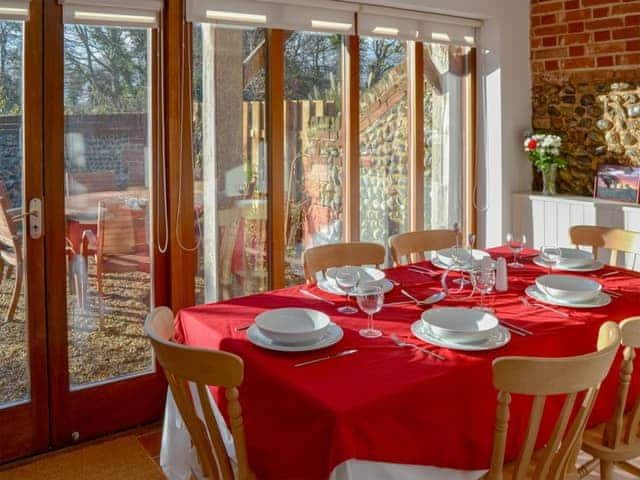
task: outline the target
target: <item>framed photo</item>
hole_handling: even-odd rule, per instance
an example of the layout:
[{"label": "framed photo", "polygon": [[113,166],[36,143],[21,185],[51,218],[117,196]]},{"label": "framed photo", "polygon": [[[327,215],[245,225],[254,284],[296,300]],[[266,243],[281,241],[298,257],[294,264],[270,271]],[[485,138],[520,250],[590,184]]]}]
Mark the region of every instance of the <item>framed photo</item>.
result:
[{"label": "framed photo", "polygon": [[619,165],[604,164],[599,167],[595,180],[594,193],[594,198],[604,199],[632,203],[638,203],[640,198],[640,167],[634,167]]}]

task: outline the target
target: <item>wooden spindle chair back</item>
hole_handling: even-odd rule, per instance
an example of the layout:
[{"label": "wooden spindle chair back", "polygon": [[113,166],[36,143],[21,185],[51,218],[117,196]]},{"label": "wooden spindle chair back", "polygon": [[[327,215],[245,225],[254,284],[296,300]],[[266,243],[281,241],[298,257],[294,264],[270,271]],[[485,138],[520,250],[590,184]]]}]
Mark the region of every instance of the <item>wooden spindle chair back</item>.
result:
[{"label": "wooden spindle chair back", "polygon": [[570,226],[569,233],[572,244],[576,246],[576,248],[583,246],[591,247],[594,258],[597,260],[599,249],[604,247],[605,242],[604,239],[604,234],[611,229],[607,227],[585,225]]},{"label": "wooden spindle chair back", "polygon": [[391,257],[395,266],[399,265],[423,261],[427,259],[426,253],[448,248],[456,244],[456,232],[453,230],[430,230],[426,231],[411,232],[394,235],[390,237],[389,241]]},{"label": "wooden spindle chair back", "polygon": [[588,464],[580,470],[583,476],[588,474],[600,461],[602,478],[613,478],[613,463],[636,476],[640,476],[640,469],[626,462],[640,456],[640,395],[636,398],[629,412],[625,414],[634,369],[635,349],[640,347],[640,317],[632,317],[621,322],[620,326],[622,342],[624,349],[619,374],[619,381],[613,413],[610,419],[606,423],[603,430],[597,427],[586,432],[583,449],[597,460],[593,463]]},{"label": "wooden spindle chair back", "polygon": [[[620,330],[615,322],[605,322],[600,328],[596,352],[575,357],[559,358],[506,357],[496,359],[493,364],[493,382],[499,392],[490,471],[485,477],[494,480],[509,478],[520,480],[531,478],[542,480],[557,480],[576,477],[575,466],[585,427],[599,390],[600,384],[607,375],[620,343]],[[509,417],[509,406],[512,394],[534,396],[524,441],[516,461],[507,468],[504,464]],[[566,397],[546,447],[534,457],[534,450],[543,414],[546,398],[551,395],[562,395]],[[584,394],[582,402],[572,418],[575,403],[579,394]]]},{"label": "wooden spindle chair back", "polygon": [[[159,307],[150,312],[145,322],[145,330],[151,341],[157,360],[163,368],[176,404],[196,449],[203,471],[207,478],[218,480],[244,480],[254,478],[248,463],[241,407],[239,401],[238,388],[243,380],[244,368],[242,359],[231,353],[187,347],[174,342],[174,319],[172,311],[165,307]],[[228,455],[210,403],[208,386],[217,386],[225,389],[228,406],[228,412],[237,460],[237,477],[235,477],[232,463]],[[198,416],[189,383],[194,383],[204,418]]]},{"label": "wooden spindle chair back", "polygon": [[349,242],[324,245],[306,249],[303,253],[302,258],[303,267],[306,281],[311,284],[316,282],[316,274],[320,272],[324,273],[328,268],[345,266],[350,265],[355,266],[372,265],[380,268],[384,263],[386,252],[384,247],[380,244],[363,242]]},{"label": "wooden spindle chair back", "polygon": [[608,263],[613,266],[616,266],[618,262],[618,255],[620,252],[632,254],[634,259],[633,266],[635,269],[635,261],[640,252],[640,232],[636,232],[615,228],[617,229],[610,229],[603,234],[604,244],[604,248],[611,250],[610,258]]}]

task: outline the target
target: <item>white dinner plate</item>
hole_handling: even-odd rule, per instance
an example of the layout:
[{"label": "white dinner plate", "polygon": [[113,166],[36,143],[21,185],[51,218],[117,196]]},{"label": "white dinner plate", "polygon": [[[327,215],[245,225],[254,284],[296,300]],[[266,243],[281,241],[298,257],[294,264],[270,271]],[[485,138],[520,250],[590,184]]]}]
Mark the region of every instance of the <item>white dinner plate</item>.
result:
[{"label": "white dinner plate", "polygon": [[[593,264],[584,266],[576,267],[572,267],[555,265],[552,270],[560,271],[581,272],[591,272],[600,270],[604,267],[603,263],[599,261],[595,261]],[[540,256],[536,256],[533,260],[533,263],[537,265],[542,267],[549,268],[549,264],[545,263]]]},{"label": "white dinner plate", "polygon": [[342,339],[344,334],[342,328],[335,323],[331,323],[323,336],[316,342],[305,345],[286,345],[278,343],[262,334],[254,323],[247,331],[247,336],[249,341],[256,346],[270,350],[285,352],[301,352],[318,350],[329,347],[336,344]]},{"label": "white dinner plate", "polygon": [[367,283],[376,284],[385,278],[385,272],[377,268],[357,266],[349,266],[345,267],[332,267],[326,270],[325,277],[335,282],[338,272],[343,269],[358,272],[359,283]]},{"label": "white dinner plate", "polygon": [[[441,251],[432,258],[431,261],[434,266],[441,269],[449,269],[453,271],[467,271],[471,269],[471,265],[453,266],[453,261],[450,257],[450,253],[451,249],[446,249]],[[480,261],[485,258],[490,258],[490,254],[482,250],[473,250],[473,260]]]},{"label": "white dinner plate", "polygon": [[470,343],[459,343],[450,338],[441,338],[434,334],[426,323],[421,320],[412,323],[411,330],[413,335],[419,339],[431,344],[453,350],[468,351],[481,351],[497,349],[507,344],[510,340],[511,336],[508,330],[502,326],[498,326],[492,334],[481,341]]},{"label": "white dinner plate", "polygon": [[528,296],[540,302],[552,305],[572,308],[585,309],[603,307],[610,304],[612,300],[608,294],[601,292],[593,299],[587,302],[583,302],[579,303],[563,301],[558,299],[548,297],[544,293],[540,291],[536,285],[531,285],[524,291]]},{"label": "white dinner plate", "polygon": [[[324,292],[341,296],[345,296],[345,294],[336,284],[333,280],[324,278],[326,279],[320,279],[317,284],[318,288]],[[383,289],[383,293],[387,293],[391,291],[394,286],[392,282],[387,279],[386,279],[371,285],[378,285]],[[356,296],[354,292],[350,296]]]}]

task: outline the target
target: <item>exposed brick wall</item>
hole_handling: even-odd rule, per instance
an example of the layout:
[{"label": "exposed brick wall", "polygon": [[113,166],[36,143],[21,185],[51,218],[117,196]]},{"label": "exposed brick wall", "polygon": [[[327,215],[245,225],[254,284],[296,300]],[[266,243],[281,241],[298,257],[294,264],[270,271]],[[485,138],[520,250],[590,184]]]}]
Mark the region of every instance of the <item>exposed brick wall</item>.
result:
[{"label": "exposed brick wall", "polygon": [[631,68],[640,65],[640,1],[636,0],[531,0],[531,43],[532,69],[533,73],[579,70],[599,68]]},{"label": "exposed brick wall", "polygon": [[558,134],[563,137],[563,153],[569,162],[569,167],[560,173],[559,192],[566,193],[592,195],[594,177],[599,165],[609,163],[640,166],[640,118],[637,113],[640,103],[640,0],[531,0],[531,49],[533,130]]}]

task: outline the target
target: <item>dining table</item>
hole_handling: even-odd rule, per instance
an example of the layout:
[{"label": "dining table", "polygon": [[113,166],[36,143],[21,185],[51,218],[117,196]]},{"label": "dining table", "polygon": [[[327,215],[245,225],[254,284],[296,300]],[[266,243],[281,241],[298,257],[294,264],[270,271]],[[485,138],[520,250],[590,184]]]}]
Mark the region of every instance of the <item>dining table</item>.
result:
[{"label": "dining table", "polygon": [[[187,346],[227,351],[239,355],[244,361],[244,379],[240,392],[249,461],[258,478],[280,480],[408,478],[479,478],[489,467],[498,394],[492,383],[492,361],[503,356],[567,357],[595,351],[599,326],[609,320],[617,322],[640,314],[640,273],[606,265],[596,272],[574,273],[598,280],[613,296],[610,304],[596,308],[553,307],[557,313],[523,300],[526,288],[549,269],[531,262],[537,252],[527,249],[522,254],[523,268],[508,268],[508,290],[487,295],[485,301],[499,320],[526,330],[531,334],[512,332],[509,343],[497,349],[482,351],[463,351],[435,346],[412,336],[411,326],[429,308],[478,306],[479,296],[468,286],[460,290],[452,281],[461,273],[449,272],[449,295],[434,306],[420,306],[406,301],[401,289],[420,299],[442,290],[440,276],[416,272],[411,264],[385,269],[386,277],[394,282],[394,288],[385,295],[385,306],[374,317],[375,325],[384,335],[371,340],[358,334],[367,322],[365,314],[344,315],[337,312],[345,297],[326,293],[313,285],[302,285],[178,310],[175,321],[177,341]],[[251,324],[260,312],[283,307],[303,307],[325,312],[345,333],[340,342],[324,350],[292,353],[271,351],[252,344],[241,327]],[[532,397],[514,395],[511,403],[506,460],[515,460],[526,431]],[[614,406],[621,355],[619,351],[608,377],[604,381],[588,424],[593,425],[608,420]],[[564,399],[552,396],[547,401],[538,439],[539,448],[547,440]],[[356,353],[299,368],[295,364],[353,349]],[[211,396],[226,419],[225,397],[219,389],[211,386]],[[390,335],[438,354],[442,360],[416,348],[398,346]],[[488,249],[494,259],[511,256],[507,247]],[[630,399],[638,395],[638,376],[633,377]],[[430,260],[415,265],[435,270]]]}]

